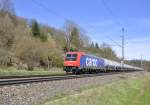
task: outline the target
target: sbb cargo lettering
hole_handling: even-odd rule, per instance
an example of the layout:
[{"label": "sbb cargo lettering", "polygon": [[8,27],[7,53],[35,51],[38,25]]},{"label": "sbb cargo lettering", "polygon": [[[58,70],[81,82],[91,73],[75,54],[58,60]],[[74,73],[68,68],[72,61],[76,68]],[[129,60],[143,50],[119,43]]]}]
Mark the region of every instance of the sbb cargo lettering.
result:
[{"label": "sbb cargo lettering", "polygon": [[97,60],[95,59],[90,58],[86,58],[86,66],[90,66],[97,67]]}]

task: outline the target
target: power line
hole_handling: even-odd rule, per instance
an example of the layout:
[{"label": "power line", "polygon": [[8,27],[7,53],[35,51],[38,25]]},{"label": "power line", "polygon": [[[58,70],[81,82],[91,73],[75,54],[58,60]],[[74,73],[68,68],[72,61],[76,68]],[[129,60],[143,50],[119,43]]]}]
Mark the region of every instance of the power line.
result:
[{"label": "power line", "polygon": [[[116,18],[116,16],[112,11],[105,1],[106,0],[101,0],[101,2],[110,15],[114,18]],[[120,21],[115,20],[114,22],[119,26],[123,27],[122,23],[118,22]]]},{"label": "power line", "polygon": [[35,0],[30,0],[38,6],[44,9],[51,14],[55,15],[57,17],[63,18],[65,20],[69,20],[67,19],[63,16],[60,14],[59,14],[56,12],[50,9],[43,4]]},{"label": "power line", "polygon": [[[122,24],[116,20],[114,20],[115,23],[122,28],[122,37],[121,35],[122,39],[122,44],[121,45],[119,44],[115,41],[109,37],[106,38],[108,38],[118,46],[122,48],[122,59],[121,63],[122,65],[122,69],[124,66],[124,51],[125,45],[124,47],[125,43],[124,45],[125,40],[124,42],[125,38],[124,37],[124,32],[125,32],[124,28]],[[116,15],[114,15],[114,14],[105,1],[106,0],[101,0],[101,2],[104,6],[105,8],[114,19],[116,19]]]},{"label": "power line", "polygon": [[114,42],[116,46],[122,47],[122,45],[121,45],[117,42],[108,36],[106,37],[113,42],[113,44]]}]

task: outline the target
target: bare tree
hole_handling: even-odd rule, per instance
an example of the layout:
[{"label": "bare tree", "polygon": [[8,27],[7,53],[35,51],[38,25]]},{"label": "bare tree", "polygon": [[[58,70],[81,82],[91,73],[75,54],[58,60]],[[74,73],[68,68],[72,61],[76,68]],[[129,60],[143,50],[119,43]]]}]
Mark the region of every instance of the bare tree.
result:
[{"label": "bare tree", "polygon": [[66,21],[65,25],[64,26],[64,30],[66,34],[65,38],[66,40],[66,45],[68,49],[72,48],[73,47],[78,50],[80,50],[84,47],[85,47],[89,46],[90,40],[90,39],[86,34],[86,33],[80,26],[75,23],[71,21]]},{"label": "bare tree", "polygon": [[72,30],[73,32],[74,24],[76,24],[71,21],[66,21],[65,25],[64,26],[64,30],[66,34],[65,37],[66,42],[66,46],[69,50],[71,46],[71,39],[70,38]]},{"label": "bare tree", "polygon": [[7,13],[14,14],[14,9],[13,4],[11,0],[0,0],[0,12],[3,13]]},{"label": "bare tree", "polygon": [[89,47],[90,47],[91,43],[91,38],[89,37],[84,29],[80,28],[80,46],[84,48]]}]

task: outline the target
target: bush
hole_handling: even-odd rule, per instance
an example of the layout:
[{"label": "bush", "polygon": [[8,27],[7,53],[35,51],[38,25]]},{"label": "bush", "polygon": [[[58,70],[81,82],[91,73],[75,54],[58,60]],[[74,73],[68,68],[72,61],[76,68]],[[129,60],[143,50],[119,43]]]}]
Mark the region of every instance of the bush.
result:
[{"label": "bush", "polygon": [[63,57],[61,56],[62,54],[62,52],[58,50],[54,49],[49,49],[41,47],[36,47],[38,48],[31,48],[27,50],[23,53],[22,52],[22,56],[21,59],[28,64],[29,68],[30,69],[34,67],[42,66],[43,67],[62,67],[63,65]]},{"label": "bush", "polygon": [[11,55],[9,52],[4,50],[0,49],[0,65],[9,66],[12,64]]}]

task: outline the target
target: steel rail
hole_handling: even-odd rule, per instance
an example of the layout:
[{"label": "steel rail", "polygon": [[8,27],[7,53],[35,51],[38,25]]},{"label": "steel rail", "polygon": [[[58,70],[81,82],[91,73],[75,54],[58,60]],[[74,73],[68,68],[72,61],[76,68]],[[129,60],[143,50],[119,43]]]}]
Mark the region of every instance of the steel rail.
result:
[{"label": "steel rail", "polygon": [[36,77],[22,78],[15,78],[9,79],[11,78],[7,79],[0,79],[0,86],[9,85],[25,84],[30,83],[39,82],[54,81],[62,80],[73,79],[81,78],[90,77],[102,76],[109,75],[117,74],[124,73],[128,73],[126,72],[108,72],[110,73],[105,73],[91,74],[76,75],[72,75],[60,76],[55,76],[41,77]]}]

